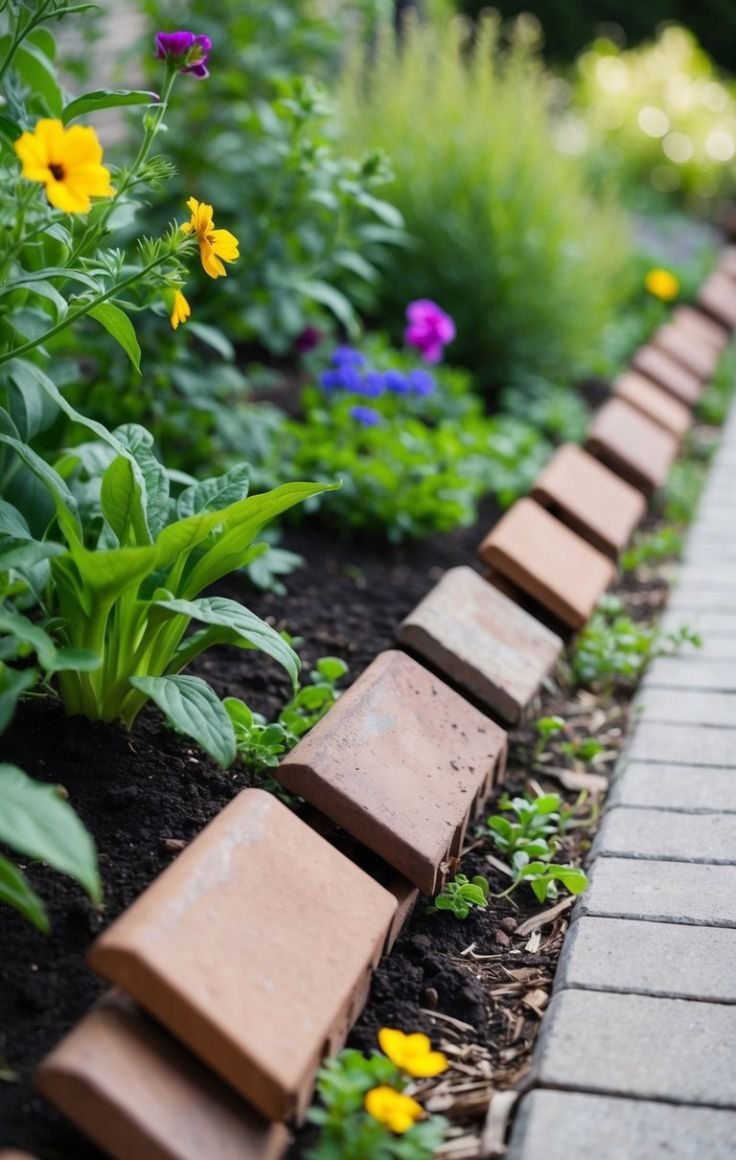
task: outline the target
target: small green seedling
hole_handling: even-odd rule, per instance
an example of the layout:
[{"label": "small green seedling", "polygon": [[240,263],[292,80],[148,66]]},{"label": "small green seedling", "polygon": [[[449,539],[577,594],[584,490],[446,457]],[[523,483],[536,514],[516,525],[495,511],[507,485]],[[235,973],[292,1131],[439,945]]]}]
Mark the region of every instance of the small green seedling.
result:
[{"label": "small green seedling", "polygon": [[683,543],[681,534],[674,527],[663,527],[655,531],[637,536],[631,546],[621,553],[619,560],[622,571],[630,573],[635,572],[646,565],[652,565],[679,557],[682,553]]},{"label": "small green seedling", "polygon": [[595,737],[584,737],[572,741],[562,742],[560,748],[562,753],[574,761],[579,761],[587,764],[593,762],[601,753],[605,752],[605,746]]},{"label": "small green seedling", "polygon": [[517,797],[512,799],[505,794],[499,800],[499,810],[515,814],[515,819],[511,820],[499,814],[488,816],[487,823],[493,842],[502,853],[511,855],[518,850],[528,850],[530,843],[542,841],[536,852],[537,857],[544,857],[543,849],[547,849],[551,858],[555,848],[555,843],[547,840],[560,832],[560,812],[562,800],[559,794],[553,793],[530,798]]},{"label": "small green seedling", "polygon": [[486,878],[478,875],[469,880],[464,874],[458,873],[452,880],[447,882],[440,893],[435,897],[433,905],[427,908],[427,913],[434,913],[440,910],[451,910],[457,919],[466,919],[473,909],[486,909],[489,895],[489,884]]},{"label": "small green seedling", "polygon": [[562,733],[565,727],[565,722],[563,718],[559,716],[546,716],[538,719],[534,724],[534,728],[538,736],[532,751],[532,756],[534,760],[539,759],[546,750],[550,741],[555,737]]},{"label": "small green seedling", "polygon": [[539,903],[557,899],[559,892],[558,884],[573,895],[580,895],[588,886],[588,877],[582,869],[569,865],[562,865],[534,859],[525,851],[519,850],[512,856],[512,884],[497,897],[506,897],[524,883],[530,886]]}]

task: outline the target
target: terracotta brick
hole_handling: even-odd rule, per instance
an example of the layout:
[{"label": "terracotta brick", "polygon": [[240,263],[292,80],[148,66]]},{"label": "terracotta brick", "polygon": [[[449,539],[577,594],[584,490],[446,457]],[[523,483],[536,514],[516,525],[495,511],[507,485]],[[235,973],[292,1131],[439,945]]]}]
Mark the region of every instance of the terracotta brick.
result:
[{"label": "terracotta brick", "polygon": [[579,628],[587,621],[598,599],[615,575],[614,565],[608,558],[591,546],[533,500],[525,498],[518,501],[503,517],[479,546],[479,555],[487,564],[544,607],[569,628]]},{"label": "terracotta brick", "polygon": [[659,328],[652,337],[653,344],[678,362],[687,370],[702,381],[710,379],[715,371],[719,356],[719,352],[712,342],[699,336],[691,327],[668,324]]},{"label": "terracotta brick", "polygon": [[9,1150],[5,1150],[0,1151],[0,1160],[37,1160],[31,1154],[13,1149]]},{"label": "terracotta brick", "polygon": [[400,625],[397,635],[400,641],[429,662],[431,666],[508,721],[517,721],[538,691],[541,682],[554,666],[564,645],[561,639],[469,567],[458,567],[448,571],[431,591]]},{"label": "terracotta brick", "polygon": [[586,446],[588,450],[623,478],[649,496],[665,482],[670,467],[677,454],[678,442],[673,435],[620,398],[611,398],[597,413],[591,426]]},{"label": "terracotta brick", "polygon": [[715,270],[702,286],[697,296],[697,306],[730,331],[736,328],[736,281],[721,270]]},{"label": "terracotta brick", "polygon": [[634,530],[645,514],[646,503],[640,492],[575,444],[561,446],[533,486],[531,494],[534,499],[579,535],[600,551],[615,559],[628,542]]},{"label": "terracotta brick", "polygon": [[93,945],[89,958],[94,969],[129,993],[268,1118],[281,1120],[303,1112],[309,1101],[315,1073],[326,1048],[338,1049],[356,1002],[383,948],[396,911],[396,899],[329,844],[271,794],[251,788],[240,793],[139,898]]},{"label": "terracotta brick", "polygon": [[136,1007],[128,998],[113,991],[102,999],[41,1064],[36,1083],[47,1099],[97,1145],[116,1160],[277,1160],[285,1153],[289,1137],[285,1125],[269,1123]]},{"label": "terracotta brick", "polygon": [[670,355],[653,345],[646,345],[637,351],[631,361],[634,369],[647,377],[687,406],[692,406],[696,403],[703,391],[702,381],[684,367]]},{"label": "terracotta brick", "polygon": [[637,410],[675,436],[679,443],[693,424],[690,409],[645,377],[635,372],[628,372],[617,378],[613,388],[614,394],[627,402]]},{"label": "terracotta brick", "polygon": [[379,655],[327,715],[273,773],[286,788],[305,798],[358,840],[377,853],[427,895],[434,893],[445,877],[449,860],[458,857],[468,820],[479,810],[505,763],[506,733],[406,654],[391,650]]},{"label": "terracotta brick", "polygon": [[700,340],[713,346],[718,353],[722,352],[729,343],[729,334],[727,329],[702,311],[686,305],[675,308],[672,317],[672,323],[682,329],[691,330],[698,336]]}]

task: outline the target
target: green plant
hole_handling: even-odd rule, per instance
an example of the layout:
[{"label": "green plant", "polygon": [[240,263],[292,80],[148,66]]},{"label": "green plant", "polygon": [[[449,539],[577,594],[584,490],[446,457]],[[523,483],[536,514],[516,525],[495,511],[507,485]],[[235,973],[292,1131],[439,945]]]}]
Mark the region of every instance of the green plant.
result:
[{"label": "green plant", "polygon": [[[525,798],[519,797],[510,798],[504,793],[499,800],[499,807],[503,812],[515,815],[514,821],[500,815],[488,816],[487,823],[494,844],[505,854],[509,855],[521,849],[543,858],[546,851],[551,858],[556,844],[547,840],[556,836],[560,829],[560,811],[562,802],[560,795],[554,793]],[[527,849],[531,843],[536,847],[532,850]]]},{"label": "green plant", "polygon": [[685,528],[694,518],[705,477],[705,467],[703,463],[690,457],[684,457],[677,460],[672,466],[662,494],[662,515],[666,522]]},{"label": "green plant", "polygon": [[717,426],[722,425],[727,417],[733,398],[736,381],[736,346],[732,343],[724,351],[719,360],[715,373],[696,404],[696,414],[702,421]]},{"label": "green plant", "polygon": [[566,722],[559,716],[546,716],[535,720],[534,729],[538,736],[532,751],[532,759],[538,759],[546,750],[550,741],[564,731]]},{"label": "green plant", "polygon": [[449,910],[459,919],[466,919],[473,909],[485,909],[487,905],[489,886],[487,879],[478,875],[469,880],[465,874],[458,873],[450,880],[435,897],[431,906],[427,908],[427,913],[433,913],[443,910]]},{"label": "green plant", "polygon": [[587,876],[582,869],[569,865],[562,865],[536,859],[524,850],[517,850],[511,857],[512,884],[497,897],[506,897],[523,884],[528,884],[539,902],[554,900],[558,897],[560,885],[571,894],[578,895],[586,889],[588,884]]},{"label": "green plant", "polygon": [[584,737],[561,743],[560,749],[563,754],[574,761],[579,761],[587,764],[595,761],[597,757],[606,750],[604,746],[596,737]]},{"label": "green plant", "polygon": [[619,559],[621,569],[625,572],[637,572],[642,566],[655,564],[679,557],[682,553],[683,543],[681,534],[673,527],[664,526],[647,533],[637,533],[631,545],[622,552]]}]

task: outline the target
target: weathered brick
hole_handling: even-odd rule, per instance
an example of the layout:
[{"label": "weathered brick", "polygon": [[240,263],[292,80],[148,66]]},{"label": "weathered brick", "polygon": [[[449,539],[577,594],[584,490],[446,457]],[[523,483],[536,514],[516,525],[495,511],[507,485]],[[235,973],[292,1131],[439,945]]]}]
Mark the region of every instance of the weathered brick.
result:
[{"label": "weathered brick", "polygon": [[88,1013],[41,1064],[36,1081],[44,1095],[93,1142],[117,1160],[278,1160],[287,1148],[289,1136],[283,1124],[268,1123],[233,1091],[119,993],[110,993]]},{"label": "weathered brick", "polygon": [[601,407],[593,420],[586,445],[589,451],[622,477],[648,495],[664,483],[678,449],[678,440],[659,425],[639,412],[622,399],[613,397]]},{"label": "weathered brick", "polygon": [[593,856],[609,856],[718,864],[736,864],[736,815],[724,813],[691,814],[663,809],[628,808],[619,806],[606,812],[593,846]]},{"label": "weathered brick", "polygon": [[712,342],[700,336],[691,327],[671,323],[660,327],[655,333],[652,339],[653,344],[679,363],[687,370],[701,380],[709,380],[715,371],[719,357],[719,352]]},{"label": "weathered brick", "polygon": [[710,765],[736,768],[736,730],[681,724],[657,724],[644,721],[636,727],[628,752],[630,760],[670,761],[696,765]]},{"label": "weathered brick", "polygon": [[736,327],[736,283],[727,275],[721,271],[715,270],[702,286],[697,296],[697,304],[699,308],[711,317],[718,323],[730,331]]},{"label": "weathered brick", "polygon": [[328,714],[297,746],[273,773],[286,788],[300,795],[397,869],[426,894],[434,893],[446,874],[449,862],[459,854],[467,824],[480,808],[505,765],[506,733],[413,659],[395,650],[380,654]]},{"label": "weathered brick", "polygon": [[673,323],[682,329],[692,330],[702,341],[710,343],[718,353],[722,352],[729,343],[729,330],[713,319],[707,314],[690,306],[684,305],[675,309],[672,316]]},{"label": "weathered brick", "polygon": [[569,989],[554,995],[543,1024],[533,1070],[542,1085],[708,1106],[736,1107],[736,1088],[733,1083],[732,1053],[736,1027],[736,1006],[676,999]]},{"label": "weathered brick", "polygon": [[480,545],[478,551],[481,559],[544,607],[569,628],[579,628],[587,621],[597,601],[614,577],[615,569],[613,563],[531,499],[521,499],[505,514]]},{"label": "weathered brick", "polygon": [[736,1113],[727,1110],[673,1105],[668,1103],[562,1091],[536,1090],[522,1098],[506,1160],[611,1160],[717,1160],[733,1160],[733,1142],[736,1135]]},{"label": "weathered brick", "polygon": [[384,945],[396,911],[396,899],[306,825],[272,794],[251,788],[240,793],[95,943],[89,955],[93,969],[125,990],[270,1119],[282,1119],[302,1112],[310,1099],[314,1075],[324,1053],[339,1048]]},{"label": "weathered brick", "polygon": [[[736,697],[731,693],[722,693],[700,690],[663,688],[655,686],[647,686],[637,701],[642,710],[643,719],[650,722],[663,722],[698,725],[709,725],[736,728]],[[736,676],[736,665],[733,672]]]},{"label": "weathered brick", "polygon": [[736,813],[736,774],[733,770],[685,765],[627,762],[616,776],[609,800],[609,804],[635,807],[664,808],[692,813],[716,811]]},{"label": "weathered brick", "polygon": [[508,721],[517,721],[538,691],[541,682],[554,666],[563,648],[561,639],[468,567],[458,567],[448,571],[425,598],[406,618],[397,630],[399,640],[428,661],[430,665]]},{"label": "weathered brick", "polygon": [[733,906],[736,895],[736,866],[606,857],[595,860],[590,873],[590,885],[577,902],[575,912],[578,916],[591,915],[663,921],[709,926],[736,927],[736,911]]},{"label": "weathered brick", "polygon": [[615,559],[628,542],[634,530],[645,514],[646,503],[641,493],[577,445],[567,444],[560,447],[547,467],[537,479],[531,491],[532,498],[600,551]]},{"label": "weathered brick", "polygon": [[690,407],[696,403],[703,391],[703,384],[700,378],[689,371],[667,353],[653,345],[647,345],[638,349],[631,360],[633,368],[653,381],[681,402]]},{"label": "weathered brick", "polygon": [[582,917],[572,924],[566,938],[555,981],[556,989],[575,988],[736,1003],[736,977],[732,967],[736,957],[736,930],[723,928],[691,926],[676,923],[646,922],[616,918]]},{"label": "weathered brick", "polygon": [[625,401],[673,435],[680,442],[684,437],[692,424],[692,416],[689,409],[670,394],[638,372],[632,371],[620,376],[614,384],[614,394]]}]

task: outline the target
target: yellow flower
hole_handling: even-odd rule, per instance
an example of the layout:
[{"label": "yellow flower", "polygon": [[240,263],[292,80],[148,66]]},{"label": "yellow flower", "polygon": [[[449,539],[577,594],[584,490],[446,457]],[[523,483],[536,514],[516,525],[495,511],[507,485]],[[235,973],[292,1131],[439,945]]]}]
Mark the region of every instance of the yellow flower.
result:
[{"label": "yellow flower", "polygon": [[115,193],[110,183],[110,171],[102,165],[103,152],[93,128],[75,125],[67,130],[59,119],[40,119],[32,132],[24,132],[13,145],[22,163],[22,175],[28,180],[44,184],[49,203],[56,208],[68,213],[87,213],[91,207],[90,197],[109,197]]},{"label": "yellow flower", "polygon": [[680,286],[677,277],[669,271],[661,268],[655,268],[648,272],[645,279],[645,288],[649,293],[663,301],[668,302],[676,298],[679,292]]},{"label": "yellow flower", "polygon": [[386,1085],[382,1085],[369,1091],[364,1098],[364,1107],[372,1117],[395,1133],[401,1134],[409,1130],[424,1114],[423,1107],[413,1099]]},{"label": "yellow flower", "polygon": [[382,1028],[378,1035],[379,1044],[385,1055],[402,1071],[415,1078],[435,1076],[445,1071],[448,1066],[447,1058],[440,1052],[432,1050],[429,1038],[421,1033],[405,1034],[399,1030],[388,1028]]},{"label": "yellow flower", "polygon": [[186,298],[182,292],[177,289],[174,294],[173,303],[170,319],[172,328],[176,330],[180,323],[185,323],[191,314],[191,308]]},{"label": "yellow flower", "polygon": [[239,243],[233,234],[226,230],[214,228],[213,207],[192,197],[188,200],[187,205],[192,215],[191,220],[181,227],[183,232],[187,234],[194,232],[198,241],[202,265],[206,273],[213,278],[226,276],[227,272],[221,261],[234,262],[239,256]]}]

